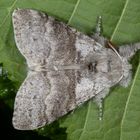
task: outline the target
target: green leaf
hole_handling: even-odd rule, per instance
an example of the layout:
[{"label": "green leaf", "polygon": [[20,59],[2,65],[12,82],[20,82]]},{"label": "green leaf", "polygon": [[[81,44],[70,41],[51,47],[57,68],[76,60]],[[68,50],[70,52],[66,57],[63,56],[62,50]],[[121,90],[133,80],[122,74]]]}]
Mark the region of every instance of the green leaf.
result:
[{"label": "green leaf", "polygon": [[10,108],[13,108],[14,99],[15,97],[15,93],[17,92],[13,82],[12,81],[8,79],[7,75],[7,71],[4,70],[2,64],[0,64],[0,100],[4,100],[6,104],[7,103],[9,107],[10,105]]},{"label": "green leaf", "polygon": [[140,135],[140,108],[139,110],[140,104],[140,75],[139,77],[140,73],[140,62],[139,64],[134,78],[133,83],[126,102],[125,108],[121,122],[121,126],[120,139],[123,140],[130,140],[134,139],[135,140],[139,139]]},{"label": "green leaf", "polygon": [[[26,62],[17,49],[14,41],[14,37],[11,19],[11,15],[14,8],[30,8],[38,10],[43,11],[61,20],[83,32],[90,35],[95,28],[97,15],[101,15],[103,19],[103,28],[104,30],[103,35],[107,37],[114,43],[117,45],[131,43],[140,41],[140,33],[139,35],[140,27],[140,0],[120,0],[116,1],[110,0],[35,0],[1,0],[0,3],[0,60],[9,73],[9,78],[15,82],[18,88],[26,76],[27,70]],[[133,62],[134,69],[133,72],[134,78],[132,82],[128,88],[124,88],[119,86],[113,87],[109,95],[106,99],[104,105],[104,114],[102,122],[98,120],[98,108],[91,100],[83,105],[70,114],[62,118],[60,122],[60,126],[66,128],[67,136],[68,140],[124,140],[130,140],[128,139],[138,140],[140,136],[140,113],[139,109],[140,101],[139,94],[140,86],[140,81],[139,79],[140,75],[139,52],[136,59]]]}]

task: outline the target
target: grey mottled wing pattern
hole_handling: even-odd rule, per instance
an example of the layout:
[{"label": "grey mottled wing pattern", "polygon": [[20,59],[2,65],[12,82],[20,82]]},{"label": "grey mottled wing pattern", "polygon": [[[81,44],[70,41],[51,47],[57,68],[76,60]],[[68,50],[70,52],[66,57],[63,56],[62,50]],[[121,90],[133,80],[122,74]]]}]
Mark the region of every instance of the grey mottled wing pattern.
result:
[{"label": "grey mottled wing pattern", "polygon": [[75,62],[75,50],[74,46],[75,40],[75,35],[71,29],[64,24],[59,22],[48,16],[42,13],[32,10],[24,10],[20,9],[13,12],[13,21],[15,37],[16,43],[18,48],[23,55],[26,59],[29,69],[27,77],[21,86],[17,94],[15,101],[14,109],[13,124],[16,129],[26,130],[35,129],[53,121],[57,119],[67,113],[71,109],[75,108],[75,73],[73,70],[67,71],[55,71],[52,66],[63,65],[67,65]]},{"label": "grey mottled wing pattern", "polygon": [[[26,59],[29,69],[27,77],[21,86],[17,94],[15,101],[14,114],[13,119],[13,123],[14,127],[18,129],[25,130],[35,129],[39,127],[43,126],[47,123],[51,123],[75,108],[86,101],[97,95],[101,92],[106,91],[113,85],[117,83],[117,81],[122,74],[122,64],[117,56],[111,49],[105,48],[100,44],[93,39],[79,32],[75,32],[74,30],[63,23],[56,20],[55,19],[35,10],[24,10],[20,9],[13,12],[13,21],[15,37],[16,43],[18,48],[23,55]],[[74,64],[80,67],[80,70],[71,69],[67,70],[62,67],[65,66],[70,66]],[[58,67],[62,68],[61,70],[54,69]],[[103,42],[104,45],[104,39]]]},{"label": "grey mottled wing pattern", "polygon": [[15,38],[16,43],[18,48],[22,54],[26,59],[29,67],[31,66],[31,67],[38,64],[42,64],[44,60],[39,58],[43,57],[42,58],[46,57],[47,58],[49,56],[51,43],[49,39],[48,41],[46,37],[46,30],[45,24],[46,24],[48,20],[48,16],[42,13],[32,10],[15,10],[12,15]]},{"label": "grey mottled wing pattern", "polygon": [[14,108],[13,121],[13,125],[16,129],[25,130],[31,130],[45,125],[47,121],[48,121],[47,116],[45,113],[46,108],[44,104],[45,104],[45,100],[44,100],[49,93],[50,91],[50,85],[48,80],[46,76],[45,77],[43,73],[29,73],[27,77],[19,89],[17,94],[16,96]]},{"label": "grey mottled wing pattern", "polygon": [[[51,57],[50,54],[57,59],[56,61],[59,61],[59,56],[60,58],[62,54],[65,52],[60,50],[64,48],[66,53],[66,49],[72,45],[74,45],[73,44],[75,40],[75,35],[70,33],[74,32],[64,24],[57,21],[54,18],[50,17],[43,13],[33,10],[18,9],[13,12],[13,21],[14,31],[16,43],[18,48],[22,54],[26,59],[29,67],[31,66],[31,67],[38,64],[39,65],[43,65],[49,61],[48,57]],[[69,55],[69,51],[67,51],[68,56]],[[63,47],[66,46],[67,44],[67,47]],[[54,54],[51,53],[53,52]],[[67,61],[69,60],[64,60]]]},{"label": "grey mottled wing pattern", "polygon": [[[76,58],[79,58],[78,63],[83,64],[85,65],[85,69],[76,72],[77,81],[76,86],[76,104],[79,105],[92,98],[99,94],[99,93],[109,89],[109,88],[117,83],[122,74],[121,60],[120,60],[113,50],[106,48],[101,45],[94,40],[87,36],[83,34],[81,34],[77,36],[76,45],[76,52],[79,52],[79,56]],[[90,70],[90,65],[92,65],[92,67]]]}]

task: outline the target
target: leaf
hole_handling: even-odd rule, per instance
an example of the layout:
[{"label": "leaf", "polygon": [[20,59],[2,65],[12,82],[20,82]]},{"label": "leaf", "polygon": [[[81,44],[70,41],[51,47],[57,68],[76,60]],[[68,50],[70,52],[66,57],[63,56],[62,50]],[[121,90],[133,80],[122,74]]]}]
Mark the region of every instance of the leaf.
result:
[{"label": "leaf", "polygon": [[15,96],[16,91],[17,92],[15,87],[12,81],[8,79],[7,74],[7,73],[3,68],[2,64],[0,64],[0,100],[4,100],[7,105],[8,103],[8,105],[12,110]]},{"label": "leaf", "polygon": [[127,101],[126,102],[125,108],[121,122],[121,126],[120,139],[123,140],[130,140],[134,139],[135,140],[139,139],[140,135],[140,108],[139,110],[140,102],[139,100],[140,96],[139,92],[140,88],[139,89],[140,85],[140,62],[139,64],[134,78],[133,83],[130,90]]},{"label": "leaf", "polygon": [[[14,8],[30,8],[39,10],[47,13],[61,20],[83,32],[84,32],[90,35],[95,28],[96,23],[96,19],[98,15],[102,15],[103,21],[104,36],[108,37],[111,41],[117,45],[129,43],[136,42],[140,41],[140,36],[139,32],[140,28],[140,4],[139,0],[122,0],[118,1],[108,0],[36,0],[38,1],[30,0],[1,0],[0,5],[0,62],[3,62],[5,68],[8,70],[10,79],[17,83],[16,86],[18,87],[24,79],[26,75],[27,70],[26,63],[24,59],[20,54],[15,45],[12,25],[11,18],[11,14]],[[138,140],[140,131],[139,127],[140,122],[139,115],[140,117],[139,108],[138,109],[140,100],[138,92],[140,89],[140,80],[137,80],[140,76],[139,64],[137,68],[136,61],[139,61],[138,57],[133,63],[136,70],[136,75],[134,72],[134,79],[131,85],[127,88],[117,86],[112,88],[110,94],[106,99],[104,105],[104,112],[103,121],[98,121],[98,108],[91,100],[83,105],[70,114],[65,116],[60,122],[60,126],[67,128],[67,139],[70,140],[111,140],[130,140],[128,139]]]}]

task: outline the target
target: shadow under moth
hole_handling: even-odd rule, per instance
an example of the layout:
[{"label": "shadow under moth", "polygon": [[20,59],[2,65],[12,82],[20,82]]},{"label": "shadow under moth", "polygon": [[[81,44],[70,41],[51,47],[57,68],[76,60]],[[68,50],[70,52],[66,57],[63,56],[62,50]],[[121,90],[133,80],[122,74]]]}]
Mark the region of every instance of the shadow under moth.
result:
[{"label": "shadow under moth", "polygon": [[[128,61],[140,47],[140,43],[121,46],[116,50],[106,38],[100,36],[100,22],[98,22],[95,35],[90,37],[45,14],[34,10],[26,9],[18,9],[13,12],[12,18],[16,44],[19,50],[26,60],[28,67],[28,73],[26,78],[20,87],[16,96],[15,100],[13,118],[13,125],[15,129],[24,130],[33,130],[42,127],[46,124],[49,124],[71,111],[90,99],[94,98],[100,108],[103,100],[108,93],[110,88],[111,87],[119,83],[121,85],[126,87],[131,79],[131,66]],[[109,46],[111,47],[104,47]]]}]

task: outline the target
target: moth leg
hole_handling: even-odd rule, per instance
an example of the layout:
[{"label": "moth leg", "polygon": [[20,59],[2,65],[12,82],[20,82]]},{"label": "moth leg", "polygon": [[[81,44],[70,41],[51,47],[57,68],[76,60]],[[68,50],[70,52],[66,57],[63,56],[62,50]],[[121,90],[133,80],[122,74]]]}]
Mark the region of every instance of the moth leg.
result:
[{"label": "moth leg", "polygon": [[102,18],[103,17],[99,16],[97,18],[96,28],[95,29],[95,33],[97,36],[101,36],[103,30],[101,29],[103,29],[102,26]]},{"label": "moth leg", "polygon": [[99,111],[99,115],[97,116],[99,116],[99,120],[102,120],[103,116],[103,104],[104,98],[108,95],[109,91],[109,88],[105,89],[99,93],[95,96],[94,100],[98,107]]},{"label": "moth leg", "polygon": [[105,38],[102,36],[101,36],[103,32],[102,23],[102,18],[103,17],[99,16],[97,18],[96,28],[95,29],[95,33],[90,36],[95,40],[95,41],[99,43],[103,46],[106,46],[106,38]]}]

